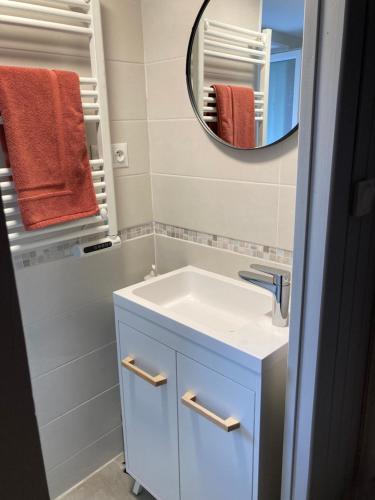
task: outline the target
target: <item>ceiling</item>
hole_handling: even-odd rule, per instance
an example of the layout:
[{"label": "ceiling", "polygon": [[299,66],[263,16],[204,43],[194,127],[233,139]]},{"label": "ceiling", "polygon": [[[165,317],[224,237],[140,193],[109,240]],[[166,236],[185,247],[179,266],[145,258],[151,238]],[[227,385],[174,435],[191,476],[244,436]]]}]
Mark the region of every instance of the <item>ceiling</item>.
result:
[{"label": "ceiling", "polygon": [[270,28],[297,36],[301,36],[303,31],[304,5],[304,0],[263,0],[263,15],[262,28]]}]

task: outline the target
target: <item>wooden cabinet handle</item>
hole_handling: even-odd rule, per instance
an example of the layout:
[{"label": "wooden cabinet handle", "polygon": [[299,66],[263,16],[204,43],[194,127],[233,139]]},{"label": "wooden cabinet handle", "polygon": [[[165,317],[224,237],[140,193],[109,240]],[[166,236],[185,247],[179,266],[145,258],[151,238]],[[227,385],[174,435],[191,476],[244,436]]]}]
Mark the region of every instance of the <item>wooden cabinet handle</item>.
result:
[{"label": "wooden cabinet handle", "polygon": [[222,419],[209,410],[205,408],[196,402],[197,396],[193,392],[189,391],[183,395],[181,399],[183,404],[201,415],[215,424],[227,432],[230,432],[240,428],[240,422],[234,418],[230,417],[226,419]]},{"label": "wooden cabinet handle", "polygon": [[160,374],[153,376],[149,374],[135,365],[135,359],[131,355],[122,360],[122,365],[127,369],[143,379],[152,385],[156,387],[163,385],[167,383],[167,379],[164,375]]}]

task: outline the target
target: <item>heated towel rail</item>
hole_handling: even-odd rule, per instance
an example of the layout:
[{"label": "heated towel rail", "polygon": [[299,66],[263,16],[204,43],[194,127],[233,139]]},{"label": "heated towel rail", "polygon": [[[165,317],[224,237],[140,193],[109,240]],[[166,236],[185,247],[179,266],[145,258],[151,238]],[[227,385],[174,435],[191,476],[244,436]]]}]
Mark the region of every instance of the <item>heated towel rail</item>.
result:
[{"label": "heated towel rail", "polygon": [[[21,221],[11,169],[0,167],[0,186],[12,254],[28,252],[43,247],[47,247],[71,241],[79,242],[90,241],[90,248],[106,248],[119,243],[112,164],[112,158],[109,123],[104,54],[99,0],[34,0],[23,2],[16,0],[0,0],[0,25],[10,25],[24,27],[33,27],[41,29],[81,35],[87,39],[91,63],[91,77],[80,77],[81,94],[85,123],[94,123],[96,132],[98,158],[90,161],[93,182],[100,211],[98,215],[33,231],[26,231]],[[4,7],[6,14],[1,14]],[[13,11],[15,15],[8,14]]]},{"label": "heated towel rail", "polygon": [[[203,19],[198,29],[195,51],[195,57],[197,61],[197,71],[193,79],[194,94],[199,105],[200,113],[206,123],[217,122],[216,98],[213,87],[207,85],[208,81],[206,66],[208,61],[214,59],[248,65],[248,74],[252,73],[253,79],[253,87],[255,91],[255,119],[257,126],[258,145],[266,144],[267,132],[268,102],[272,30],[255,31],[210,19]],[[219,75],[219,81],[225,79],[225,72],[229,68],[223,68],[223,75]]]}]

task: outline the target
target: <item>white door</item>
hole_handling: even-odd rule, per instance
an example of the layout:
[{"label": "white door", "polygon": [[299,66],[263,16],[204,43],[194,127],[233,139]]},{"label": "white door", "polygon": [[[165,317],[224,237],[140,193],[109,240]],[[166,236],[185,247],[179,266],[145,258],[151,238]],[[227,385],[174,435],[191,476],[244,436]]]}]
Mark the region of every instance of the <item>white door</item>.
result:
[{"label": "white door", "polygon": [[179,500],[179,494],[177,408],[176,389],[176,352],[158,342],[120,322],[119,327],[122,365],[121,372],[124,395],[126,468],[128,472],[156,497],[161,500]]},{"label": "white door", "polygon": [[[179,413],[180,462],[180,476],[181,500],[249,500],[253,498],[253,446],[255,393],[210,369],[178,353],[177,358]],[[228,432],[225,427],[234,429]]]}]

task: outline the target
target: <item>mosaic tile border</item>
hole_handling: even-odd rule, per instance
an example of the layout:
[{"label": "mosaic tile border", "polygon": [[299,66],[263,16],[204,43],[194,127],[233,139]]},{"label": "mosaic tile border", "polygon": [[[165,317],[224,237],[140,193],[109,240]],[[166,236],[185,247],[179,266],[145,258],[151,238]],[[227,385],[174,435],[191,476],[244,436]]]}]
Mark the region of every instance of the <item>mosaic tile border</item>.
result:
[{"label": "mosaic tile border", "polygon": [[54,246],[38,249],[13,256],[13,264],[15,269],[17,270],[34,266],[53,261],[60,260],[73,256],[73,248],[78,242],[78,240],[72,240]]},{"label": "mosaic tile border", "polygon": [[[123,229],[119,234],[123,242],[150,235],[160,235],[169,237],[210,247],[228,251],[277,263],[292,265],[292,252],[290,251],[254,243],[243,240],[239,240],[209,233],[202,232],[158,222],[151,222]],[[15,255],[13,261],[15,269],[21,269],[45,263],[68,258],[73,256],[73,248],[80,241],[76,240],[72,240],[50,247],[37,249],[23,254]],[[96,239],[91,237],[84,240],[85,242]]]},{"label": "mosaic tile border", "polygon": [[215,248],[230,251],[244,255],[257,258],[288,265],[292,265],[292,252],[290,251],[254,243],[243,240],[239,240],[209,233],[201,232],[158,222],[154,222],[154,226],[155,234],[166,236]]},{"label": "mosaic tile border", "polygon": [[152,222],[144,224],[124,229],[119,233],[120,236],[122,241],[126,241],[140,237],[152,234],[154,234],[154,226],[153,222]]},{"label": "mosaic tile border", "polygon": [[[76,244],[90,241],[94,241],[98,238],[96,236],[88,238],[80,240],[72,240],[49,247],[42,247],[29,252],[13,256],[13,260],[14,268],[17,270],[49,262],[65,259],[70,257],[74,257],[73,250]],[[119,234],[122,241],[128,241],[143,236],[154,234],[153,222],[148,223],[121,230]]]}]

